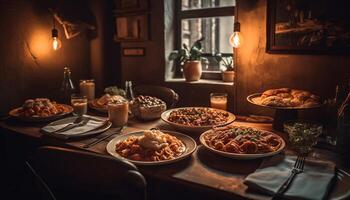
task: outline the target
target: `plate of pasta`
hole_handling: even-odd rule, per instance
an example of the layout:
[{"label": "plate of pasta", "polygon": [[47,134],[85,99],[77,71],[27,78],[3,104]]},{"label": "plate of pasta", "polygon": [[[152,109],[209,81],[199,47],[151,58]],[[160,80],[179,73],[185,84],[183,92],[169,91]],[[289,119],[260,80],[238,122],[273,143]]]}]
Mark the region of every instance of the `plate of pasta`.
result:
[{"label": "plate of pasta", "polygon": [[201,133],[202,132],[210,129],[216,126],[223,126],[232,123],[236,117],[231,113],[224,110],[206,107],[183,107],[181,108],[177,108],[169,110],[163,112],[161,116],[162,120],[179,130],[187,132],[197,132]]},{"label": "plate of pasta", "polygon": [[258,158],[271,156],[280,153],[284,149],[286,145],[284,140],[278,135],[274,133],[268,131],[260,130],[254,128],[242,126],[229,125],[227,126],[214,128],[203,133],[200,137],[200,141],[203,146],[209,150],[217,154],[227,157],[238,159],[254,159]]},{"label": "plate of pasta", "polygon": [[47,122],[55,120],[63,117],[72,113],[73,109],[71,106],[57,103],[46,98],[38,98],[34,99],[30,99],[26,100],[22,106],[14,109],[9,112],[9,115],[13,118],[23,121],[30,122]]},{"label": "plate of pasta", "polygon": [[137,165],[156,165],[167,164],[175,162],[183,159],[188,157],[195,151],[196,147],[196,143],[191,137],[177,132],[161,130],[144,130],[142,131],[134,132],[118,136],[113,139],[107,144],[106,148],[108,153],[113,156],[119,158],[126,159],[131,162]]}]

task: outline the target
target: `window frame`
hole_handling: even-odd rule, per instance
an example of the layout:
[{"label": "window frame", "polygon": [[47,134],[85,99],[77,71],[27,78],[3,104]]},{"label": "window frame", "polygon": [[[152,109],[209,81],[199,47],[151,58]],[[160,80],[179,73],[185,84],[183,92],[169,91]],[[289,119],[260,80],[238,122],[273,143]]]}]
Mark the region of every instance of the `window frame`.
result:
[{"label": "window frame", "polygon": [[[175,14],[176,18],[175,19],[176,23],[175,32],[175,46],[178,51],[182,48],[182,19],[204,18],[215,17],[220,17],[235,16],[236,6],[230,6],[210,8],[191,9],[187,10],[182,10],[182,0],[175,0]],[[221,79],[221,71],[203,71],[201,79],[206,79],[217,80]],[[219,52],[225,57],[232,56],[234,60],[234,53],[223,53]],[[205,57],[213,57],[213,55],[209,53],[203,53],[202,55]],[[180,72],[180,64],[176,64],[177,72]],[[174,76],[178,77],[182,75],[178,73]]]}]

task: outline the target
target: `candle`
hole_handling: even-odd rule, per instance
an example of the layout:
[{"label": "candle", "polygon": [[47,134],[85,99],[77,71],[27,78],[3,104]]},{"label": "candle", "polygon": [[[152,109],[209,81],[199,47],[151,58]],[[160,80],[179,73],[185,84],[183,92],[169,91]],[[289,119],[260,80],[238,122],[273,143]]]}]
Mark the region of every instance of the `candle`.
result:
[{"label": "candle", "polygon": [[80,80],[80,93],[85,96],[87,97],[88,101],[91,101],[95,99],[95,84],[93,79],[89,80]]},{"label": "candle", "polygon": [[108,113],[109,121],[111,121],[114,127],[115,126],[122,126],[126,124],[128,120],[128,117],[129,105],[128,101],[118,101],[120,102],[116,102],[110,103],[108,105]]},{"label": "candle", "polygon": [[210,95],[210,99],[211,107],[214,108],[218,109],[227,110],[227,94],[223,93],[211,93]]}]

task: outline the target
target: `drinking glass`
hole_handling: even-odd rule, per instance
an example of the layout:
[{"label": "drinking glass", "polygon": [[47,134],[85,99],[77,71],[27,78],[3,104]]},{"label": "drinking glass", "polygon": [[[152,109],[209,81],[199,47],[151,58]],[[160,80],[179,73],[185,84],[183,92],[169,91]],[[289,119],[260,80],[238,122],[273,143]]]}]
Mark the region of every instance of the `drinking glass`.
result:
[{"label": "drinking glass", "polygon": [[90,79],[88,80],[80,80],[80,84],[79,85],[80,89],[80,93],[85,96],[87,97],[88,101],[93,101],[95,98],[95,84],[94,79]]},{"label": "drinking glass", "polygon": [[305,154],[309,153],[312,149],[313,146],[317,144],[317,142],[319,135],[321,135],[323,128],[322,124],[321,124],[317,122],[302,120],[293,120],[289,121],[284,122],[284,130],[289,136],[289,140],[292,147],[296,152],[301,154]]},{"label": "drinking glass", "polygon": [[87,113],[87,97],[79,94],[72,94],[71,97],[71,105],[73,106],[74,110],[73,114],[77,115],[78,116],[82,116]]},{"label": "drinking glass", "polygon": [[125,100],[123,101],[112,102],[108,104],[108,113],[109,121],[111,121],[113,126],[118,127],[126,125],[128,120],[129,104],[129,102]]},{"label": "drinking glass", "polygon": [[222,109],[223,110],[227,110],[227,94],[225,93],[211,93],[210,96],[210,103],[212,108]]}]

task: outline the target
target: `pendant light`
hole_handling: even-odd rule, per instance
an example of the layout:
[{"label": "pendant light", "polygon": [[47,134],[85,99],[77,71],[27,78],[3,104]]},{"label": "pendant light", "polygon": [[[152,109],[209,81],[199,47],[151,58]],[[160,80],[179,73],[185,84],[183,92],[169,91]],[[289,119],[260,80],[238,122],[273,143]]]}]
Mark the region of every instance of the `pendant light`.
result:
[{"label": "pendant light", "polygon": [[60,40],[58,36],[58,31],[55,26],[55,19],[53,16],[53,22],[52,37],[52,46],[53,50],[59,50],[57,49],[61,48],[62,45]]},{"label": "pendant light", "polygon": [[233,46],[235,48],[239,48],[242,44],[243,43],[243,39],[242,35],[240,31],[240,24],[238,20],[238,15],[237,8],[235,14],[236,22],[234,24],[234,28],[233,33],[230,37],[229,41],[232,47]]}]

